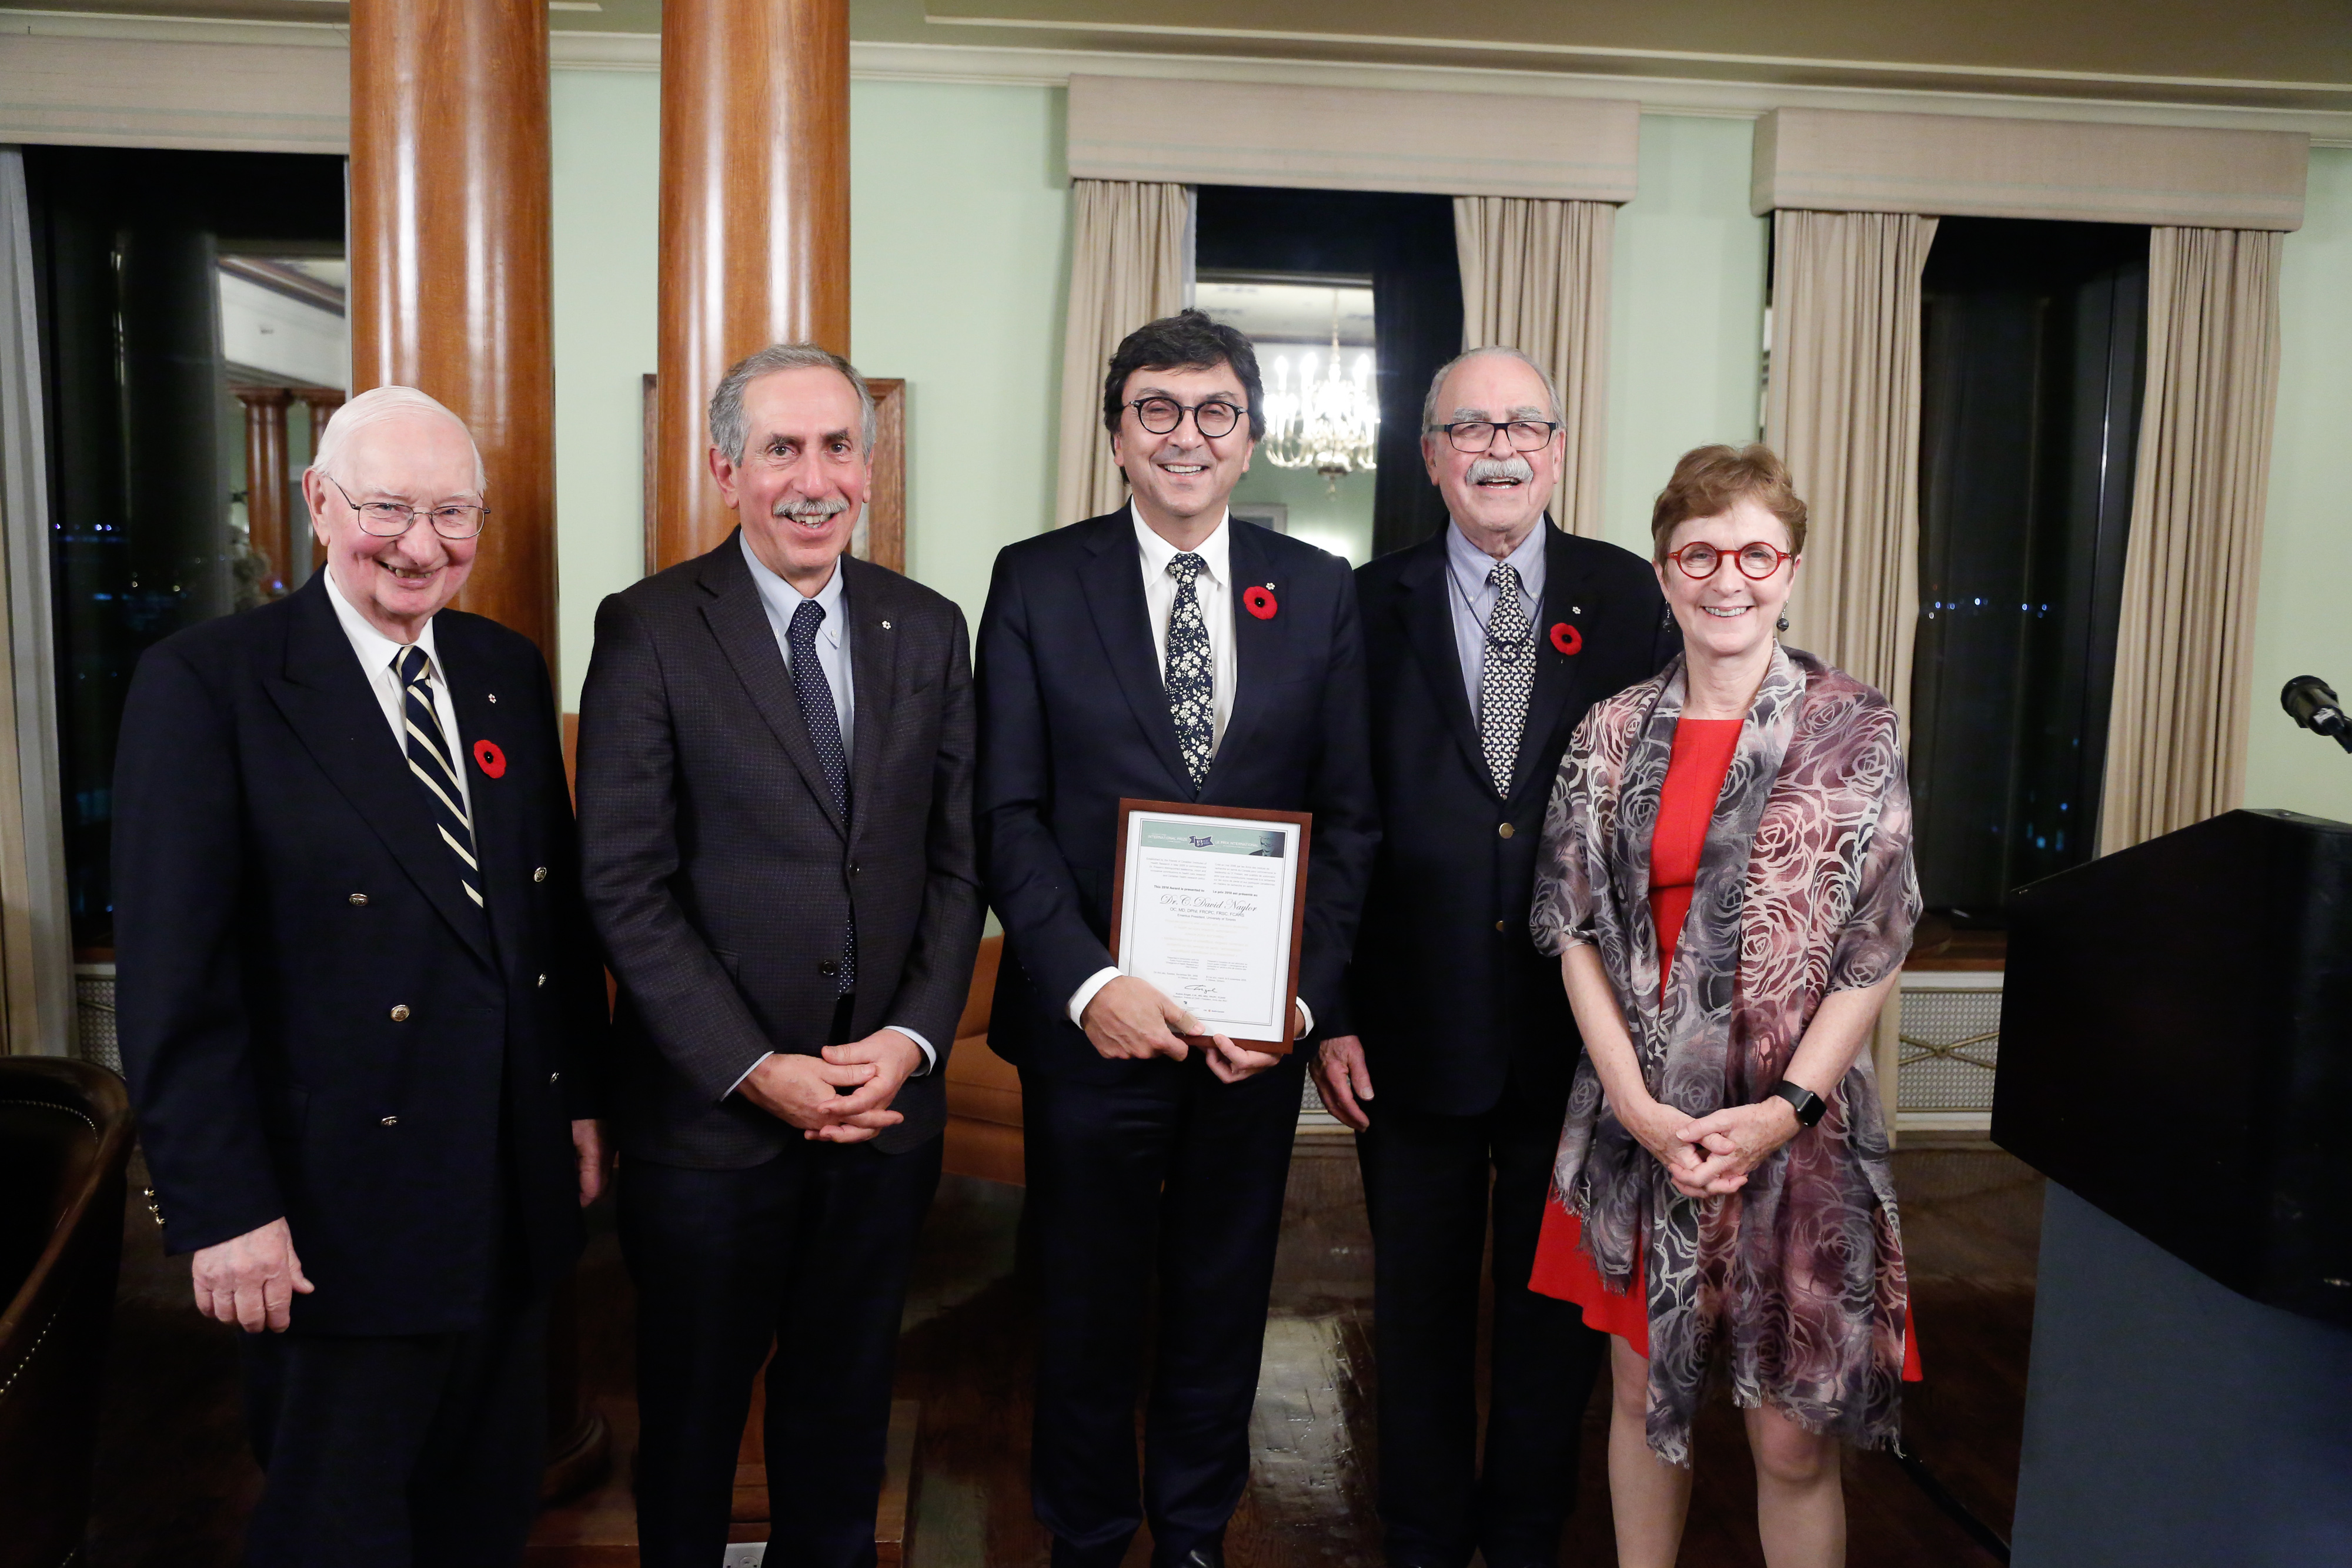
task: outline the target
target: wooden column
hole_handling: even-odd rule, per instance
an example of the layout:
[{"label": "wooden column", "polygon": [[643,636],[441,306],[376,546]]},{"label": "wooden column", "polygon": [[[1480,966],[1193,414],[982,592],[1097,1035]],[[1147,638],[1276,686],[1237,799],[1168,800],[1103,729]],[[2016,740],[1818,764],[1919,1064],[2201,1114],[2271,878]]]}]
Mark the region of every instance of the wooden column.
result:
[{"label": "wooden column", "polygon": [[484,459],[490,516],[470,578],[457,602],[533,638],[554,667],[557,651],[551,363],[548,36],[544,0],[352,0],[351,307],[353,391],[411,384],[443,402],[468,423]]},{"label": "wooden column", "polygon": [[253,549],[269,563],[268,597],[283,595],[292,574],[289,519],[287,413],[292,395],[287,388],[238,385],[230,389],[243,406],[246,420],[247,500],[249,538]]},{"label": "wooden column", "polygon": [[848,62],[846,0],[664,0],[662,46],[658,380],[656,387],[655,570],[703,552],[720,542],[734,524],[707,475],[706,410],[709,398],[730,363],[771,342],[804,340],[845,355],[849,346]]}]

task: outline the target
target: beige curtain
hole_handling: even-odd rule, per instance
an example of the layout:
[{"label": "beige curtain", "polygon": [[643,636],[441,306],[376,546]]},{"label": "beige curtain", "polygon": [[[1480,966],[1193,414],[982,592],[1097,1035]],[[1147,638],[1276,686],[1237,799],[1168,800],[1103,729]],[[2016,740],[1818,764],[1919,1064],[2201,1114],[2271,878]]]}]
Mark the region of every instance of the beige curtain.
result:
[{"label": "beige curtain", "polygon": [[2242,800],[2250,706],[2256,586],[2279,360],[2279,282],[2283,236],[2279,232],[2158,227],[2151,232],[2146,386],[2137,451],[2101,814],[2101,852],[2111,852],[2236,807]]},{"label": "beige curtain", "polygon": [[1062,381],[1058,478],[1055,523],[1058,526],[1108,513],[1126,501],[1124,477],[1113,462],[1101,414],[1102,385],[1110,356],[1120,340],[1138,327],[1182,308],[1187,262],[1188,192],[1181,184],[1079,179],[1072,181],[1074,222]]},{"label": "beige curtain", "polygon": [[1507,345],[1548,370],[1559,391],[1567,442],[1562,488],[1553,504],[1555,520],[1571,533],[1596,538],[1601,532],[1601,483],[1607,363],[1610,267],[1615,205],[1606,202],[1475,196],[1455,198],[1454,205],[1465,310],[1464,348]]},{"label": "beige curtain", "polygon": [[1875,687],[1907,715],[1917,602],[1917,458],[1919,439],[1921,277],[1937,220],[1912,214],[1783,211],[1775,214],[1775,264],[1765,440],[1782,455],[1810,511],[1809,531],[1785,639]]}]

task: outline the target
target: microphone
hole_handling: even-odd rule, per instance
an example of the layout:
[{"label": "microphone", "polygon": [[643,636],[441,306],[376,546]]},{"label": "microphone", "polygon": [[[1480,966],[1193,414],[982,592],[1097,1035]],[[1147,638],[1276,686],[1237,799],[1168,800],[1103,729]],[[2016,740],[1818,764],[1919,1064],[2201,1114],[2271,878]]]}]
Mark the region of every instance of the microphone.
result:
[{"label": "microphone", "polygon": [[2352,722],[2340,707],[2337,694],[2324,681],[2314,675],[2300,675],[2286,683],[2281,693],[2282,707],[2299,726],[2336,739],[2347,751],[2352,751]]}]

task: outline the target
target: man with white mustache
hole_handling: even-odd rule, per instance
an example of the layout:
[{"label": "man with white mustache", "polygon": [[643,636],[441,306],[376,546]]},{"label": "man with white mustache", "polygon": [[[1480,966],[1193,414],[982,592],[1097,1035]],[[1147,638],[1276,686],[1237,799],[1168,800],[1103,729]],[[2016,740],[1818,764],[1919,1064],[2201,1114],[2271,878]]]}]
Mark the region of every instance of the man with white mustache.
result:
[{"label": "man with white mustache", "polygon": [[[1358,570],[1371,704],[1372,766],[1384,826],[1348,988],[1349,1017],[1329,1021],[1313,1071],[1325,1104],[1357,1134],[1374,1244],[1381,1494],[1388,1561],[1398,1568],[1461,1568],[1478,1552],[1490,1568],[1552,1564],[1575,1490],[1579,1428],[1607,1337],[1579,1322],[1574,1308],[1528,1289],[1556,1145],[1580,1045],[1553,964],[1533,946],[1528,926],[1539,833],[1560,757],[1591,705],[1651,674],[1680,648],[1648,562],[1627,550],[1562,532],[1545,514],[1565,466],[1559,402],[1548,376],[1516,350],[1486,347],[1460,356],[1434,377],[1423,410],[1423,455],[1451,516],[1440,535]],[[1476,1312],[1491,1205],[1494,1297],[1490,1406],[1482,1473],[1475,1426]]]},{"label": "man with white mustache", "polygon": [[621,1239],[636,1287],[641,1434],[636,1491],[642,1563],[709,1568],[721,1560],[752,1379],[772,1345],[764,1421],[773,1562],[828,1568],[872,1564],[897,1337],[915,1238],[941,1172],[945,1063],[970,984],[982,921],[971,819],[974,720],[966,622],[951,601],[846,551],[871,486],[876,414],[864,381],[847,361],[810,345],[774,345],[733,366],[710,400],[709,472],[741,528],[722,544],[604,601],[582,704],[578,774],[586,898],[619,985],[616,1039]]}]

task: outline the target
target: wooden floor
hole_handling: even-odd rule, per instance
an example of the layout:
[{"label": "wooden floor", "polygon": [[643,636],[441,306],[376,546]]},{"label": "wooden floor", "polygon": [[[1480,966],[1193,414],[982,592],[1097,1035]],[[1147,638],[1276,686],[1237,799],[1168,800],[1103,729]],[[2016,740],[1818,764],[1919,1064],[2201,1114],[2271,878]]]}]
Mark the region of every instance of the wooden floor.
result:
[{"label": "wooden floor", "polygon": [[[1369,1244],[1351,1143],[1302,1137],[1293,1169],[1254,1431],[1253,1479],[1227,1542],[1234,1568],[1301,1564],[1373,1568],[1380,1563]],[[1048,1543],[1029,1511],[1026,1488],[1032,1316],[1019,1249],[1020,1189],[950,1176],[933,1210],[906,1314],[898,1394],[923,1406],[908,1563],[919,1568],[1043,1568]],[[1989,1144],[1911,1142],[1895,1159],[1927,1382],[1906,1395],[1906,1442],[1965,1505],[2005,1536],[2013,1510],[2041,1200],[2041,1178]],[[227,1568],[260,1481],[242,1446],[233,1332],[199,1321],[187,1304],[186,1261],[163,1259],[142,1209],[131,1224],[108,1384],[91,1560],[96,1568]],[[1976,1568],[1992,1562],[1885,1454],[1848,1455],[1852,1563]],[[1752,1479],[1736,1412],[1717,1404],[1699,1424],[1696,1490],[1683,1562],[1699,1568],[1759,1568]],[[584,1377],[624,1432],[634,1432],[629,1289],[607,1221],[594,1238],[582,1270]],[[1603,1460],[1604,1390],[1583,1417],[1584,1461],[1563,1563],[1612,1563]],[[1129,1564],[1147,1562],[1149,1542],[1139,1541]]]}]

